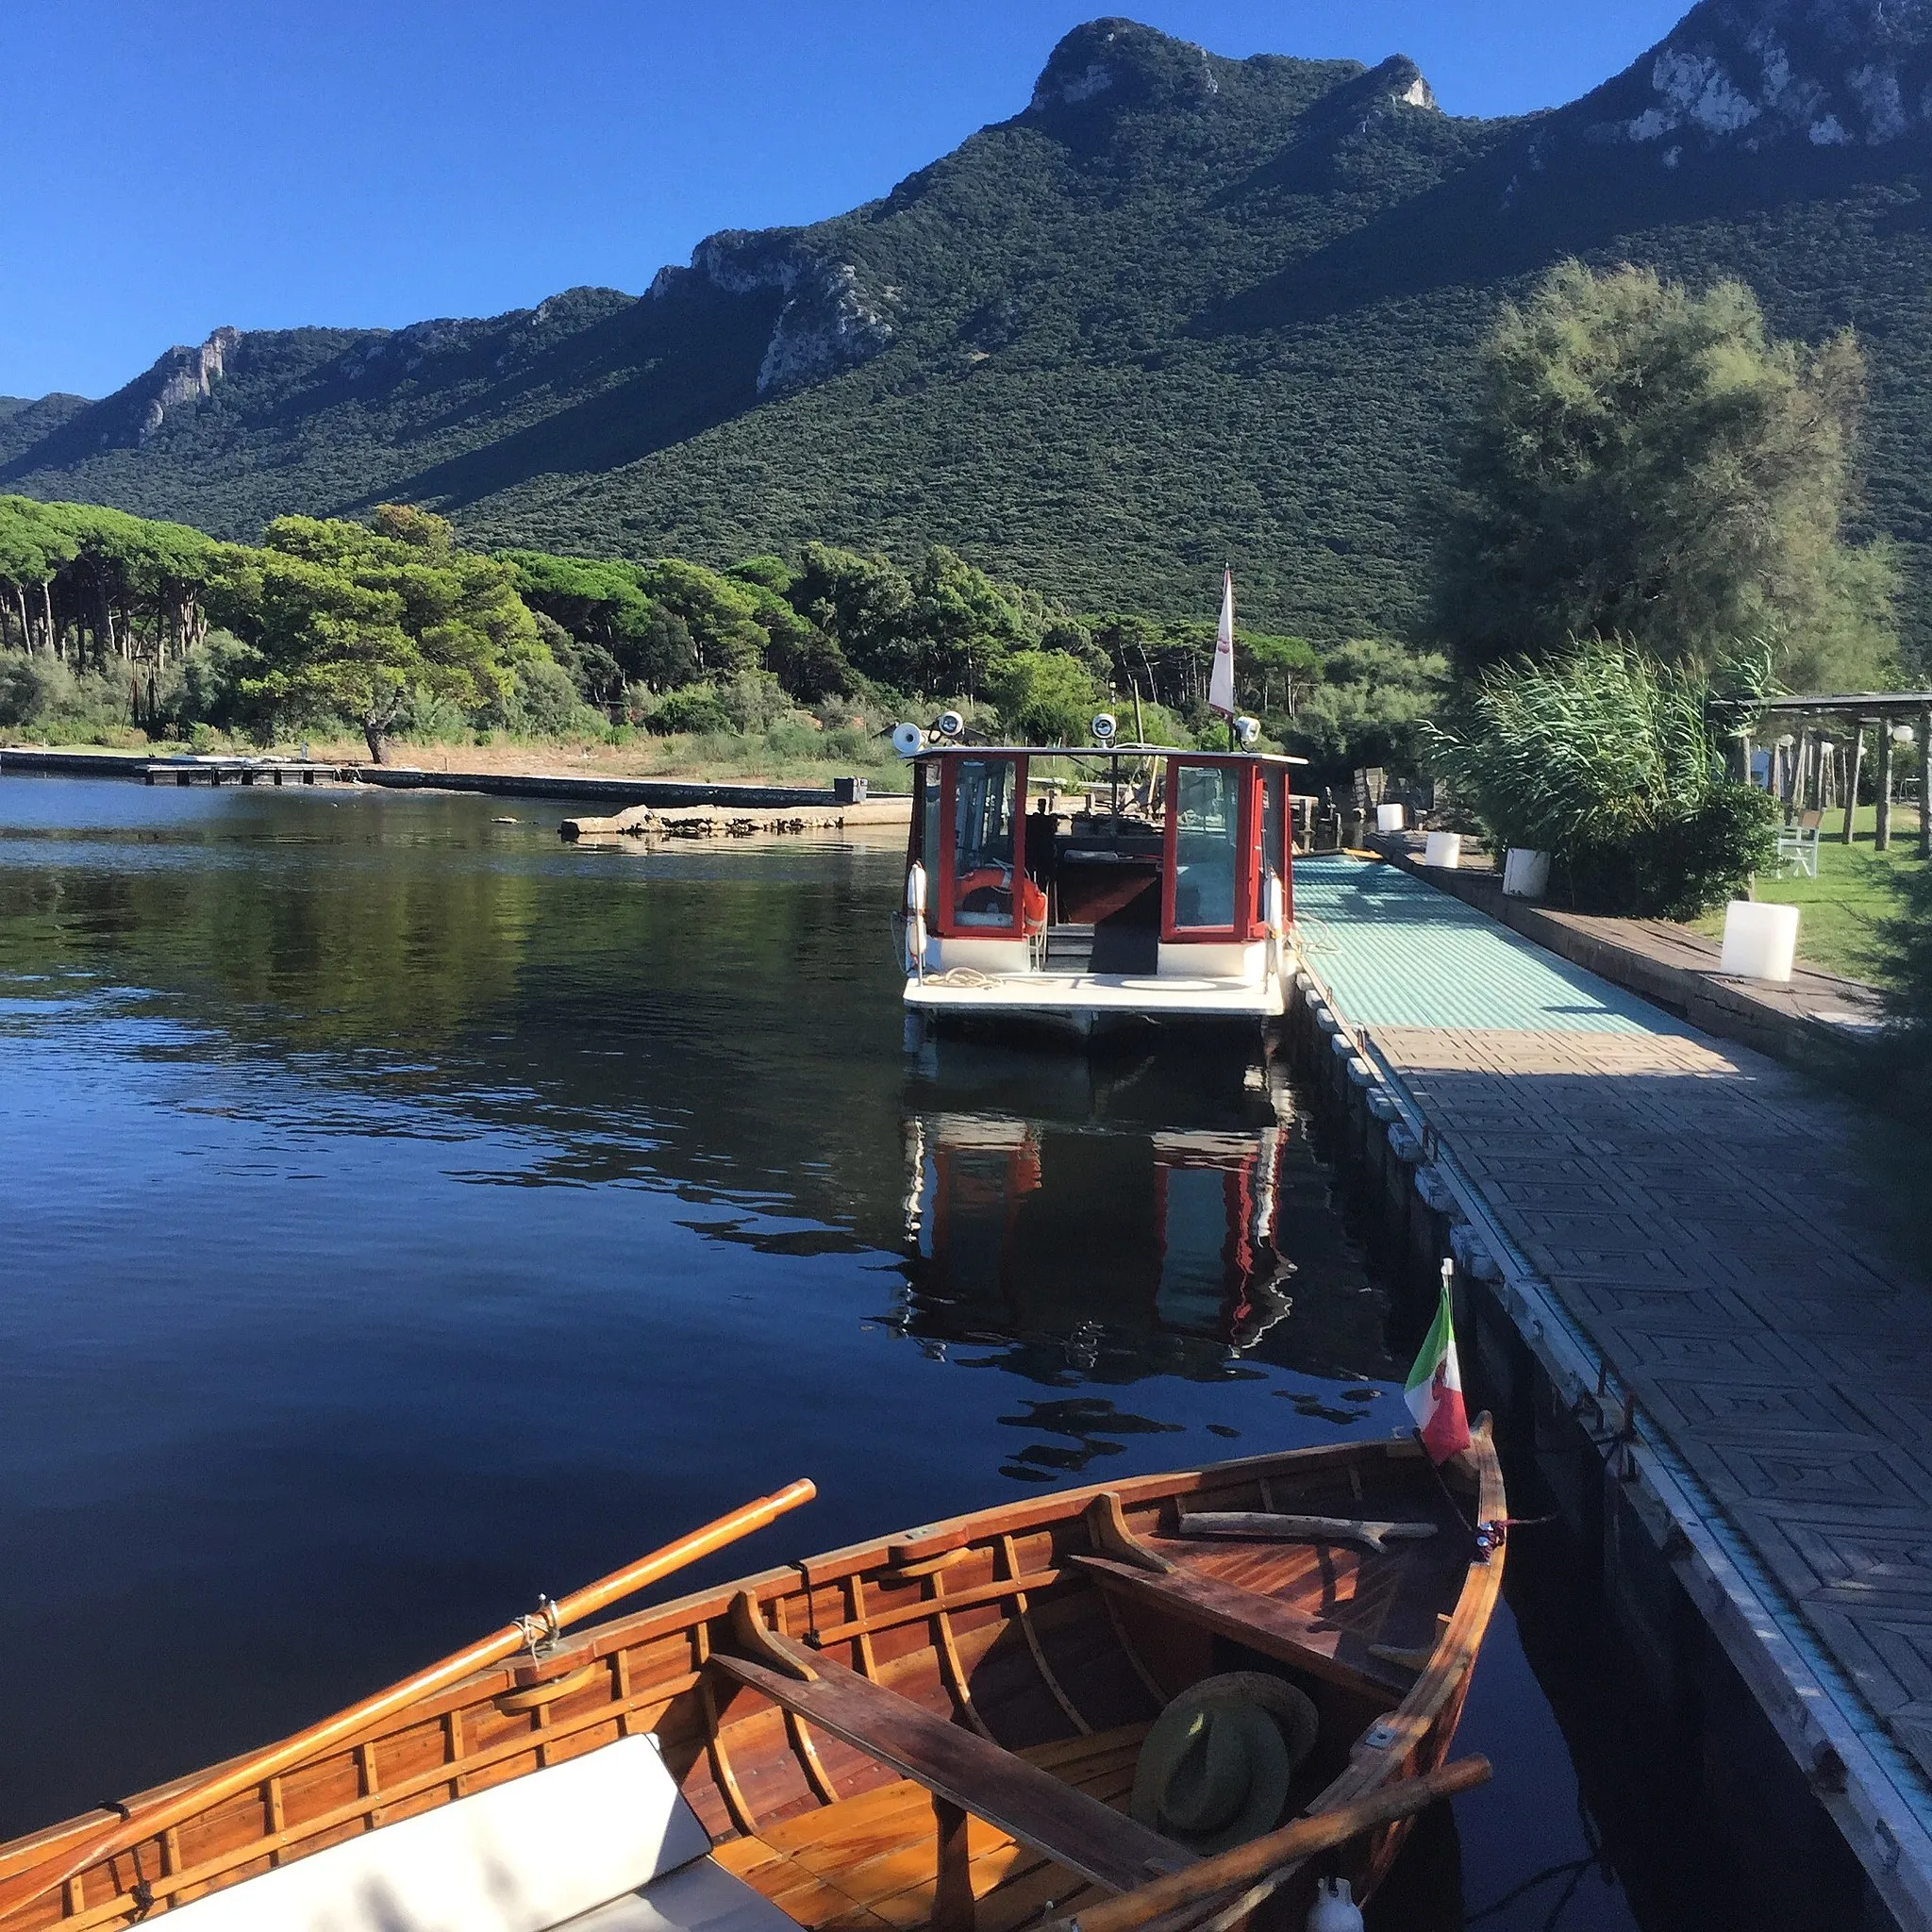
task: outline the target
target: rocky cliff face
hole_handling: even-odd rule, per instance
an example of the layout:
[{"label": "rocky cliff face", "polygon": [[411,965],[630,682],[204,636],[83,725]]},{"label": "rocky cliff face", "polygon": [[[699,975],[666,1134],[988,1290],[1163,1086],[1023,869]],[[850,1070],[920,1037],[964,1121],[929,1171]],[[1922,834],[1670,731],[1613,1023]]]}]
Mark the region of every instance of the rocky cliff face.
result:
[{"label": "rocky cliff face", "polygon": [[823,380],[878,355],[894,338],[891,288],[868,289],[853,262],[824,258],[806,246],[796,230],[723,231],[700,242],[687,269],[667,266],[655,276],[647,299],[665,299],[694,276],[731,295],[775,289],[785,296],[756,378],[759,396],[783,394]]},{"label": "rocky cliff face", "polygon": [[[175,346],[158,360],[144,381],[135,387],[139,415],[134,426],[134,441],[144,442],[160,429],[170,411],[207,399],[242,341],[241,332],[232,326],[218,327],[199,347]],[[109,441],[109,432],[103,432],[102,443]]]},{"label": "rocky cliff face", "polygon": [[1888,145],[1932,128],[1932,0],[1703,0],[1652,53],[1579,105],[1591,110],[1591,133],[1598,140],[1651,148],[1666,166],[1675,166],[1686,151],[1730,147],[1757,151],[1784,142],[1829,147]]}]

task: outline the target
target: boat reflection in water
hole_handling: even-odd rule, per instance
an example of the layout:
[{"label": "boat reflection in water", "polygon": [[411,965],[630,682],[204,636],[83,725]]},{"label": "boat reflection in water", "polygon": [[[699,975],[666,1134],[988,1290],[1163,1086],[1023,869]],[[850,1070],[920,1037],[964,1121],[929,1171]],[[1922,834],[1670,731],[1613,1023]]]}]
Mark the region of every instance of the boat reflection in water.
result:
[{"label": "boat reflection in water", "polygon": [[1391,1374],[1381,1333],[1382,1305],[1332,1212],[1325,1172],[1314,1157],[1286,1086],[1247,1058],[1152,1057],[1125,1065],[1014,1055],[950,1041],[909,1081],[904,1119],[908,1169],[907,1241],[913,1254],[907,1325],[924,1339],[1002,1342],[1059,1352],[1071,1368],[1091,1371],[1104,1358],[1109,1381],[1149,1373],[1225,1374],[1231,1357],[1245,1356],[1353,1382]]},{"label": "boat reflection in water", "polygon": [[[1106,1320],[1159,1334],[1199,1337],[1227,1343],[1238,1351],[1252,1347],[1293,1306],[1285,1287],[1295,1267],[1275,1251],[1274,1225],[1283,1130],[1124,1132],[1105,1124],[1052,1128],[1033,1120],[939,1111],[908,1120],[908,1160],[917,1181],[908,1200],[908,1233],[924,1263],[924,1291],[962,1309],[996,1303],[1023,1325],[1031,1274],[1028,1237],[1035,1224],[1065,1234],[1064,1205],[1045,1198],[1036,1218],[1024,1211],[1046,1188],[1044,1141],[1091,1183],[1096,1169],[1110,1170],[1102,1195],[1111,1227],[1088,1230],[1108,1251]],[[1051,1291],[1063,1302],[1070,1284],[1062,1277]],[[1096,1251],[1091,1239],[1078,1250],[1091,1262]]]}]

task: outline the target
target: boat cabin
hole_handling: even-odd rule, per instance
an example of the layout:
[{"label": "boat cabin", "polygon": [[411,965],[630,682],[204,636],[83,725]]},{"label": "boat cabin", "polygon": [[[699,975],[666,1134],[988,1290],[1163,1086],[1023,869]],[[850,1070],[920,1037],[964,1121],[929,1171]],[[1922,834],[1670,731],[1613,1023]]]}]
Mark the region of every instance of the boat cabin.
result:
[{"label": "boat cabin", "polygon": [[1292,768],[1302,760],[1244,751],[1208,752],[1140,745],[1058,750],[936,743],[911,754],[914,795],[906,892],[907,1006],[932,1015],[1057,1015],[1084,1034],[1101,1020],[1170,1017],[1264,1019],[1279,1012],[1292,916]]}]

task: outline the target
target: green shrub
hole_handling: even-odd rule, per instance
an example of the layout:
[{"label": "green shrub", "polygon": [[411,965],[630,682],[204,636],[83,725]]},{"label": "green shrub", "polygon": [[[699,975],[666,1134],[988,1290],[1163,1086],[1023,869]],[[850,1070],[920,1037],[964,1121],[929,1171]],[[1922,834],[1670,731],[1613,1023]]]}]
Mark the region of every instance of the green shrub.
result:
[{"label": "green shrub", "polygon": [[1707,686],[1695,673],[1668,667],[1622,643],[1591,641],[1558,663],[1522,662],[1491,670],[1465,695],[1456,726],[1423,726],[1437,772],[1453,782],[1497,848],[1519,845],[1551,853],[1554,872],[1582,909],[1634,916],[1690,917],[1740,890],[1774,855],[1776,810],[1768,795],[1726,781],[1719,744],[1706,721]]},{"label": "green shrub", "polygon": [[661,735],[677,734],[731,733],[733,725],[716,687],[708,683],[694,683],[674,689],[656,701],[645,721],[650,730]]},{"label": "green shrub", "polygon": [[63,664],[51,657],[0,652],[0,726],[33,725],[61,708],[73,708],[76,695],[75,682]]},{"label": "green shrub", "polygon": [[211,630],[203,643],[191,648],[172,664],[159,708],[163,717],[178,729],[199,721],[228,728],[240,723],[251,710],[240,689],[243,679],[260,677],[264,662],[260,653],[224,630]]},{"label": "green shrub", "polygon": [[792,701],[776,676],[764,671],[741,671],[715,689],[715,696],[731,728],[749,734],[763,731],[786,718],[792,708]]},{"label": "green shrub", "polygon": [[499,708],[503,724],[517,735],[554,740],[601,734],[606,726],[602,715],[585,705],[571,673],[555,660],[533,658],[516,662],[510,687]]},{"label": "green shrub", "polygon": [[775,757],[791,760],[814,759],[824,756],[824,735],[797,718],[786,718],[770,726],[765,733],[766,747]]}]

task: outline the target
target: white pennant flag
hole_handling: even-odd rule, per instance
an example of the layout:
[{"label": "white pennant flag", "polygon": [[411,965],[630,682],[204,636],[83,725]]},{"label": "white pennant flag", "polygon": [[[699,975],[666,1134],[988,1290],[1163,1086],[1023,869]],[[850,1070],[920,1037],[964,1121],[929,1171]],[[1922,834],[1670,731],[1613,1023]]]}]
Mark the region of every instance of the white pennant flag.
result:
[{"label": "white pennant flag", "polygon": [[1224,585],[1208,699],[1209,708],[1225,718],[1233,718],[1236,710],[1234,666],[1234,613],[1232,577],[1230,569],[1224,573]]}]

